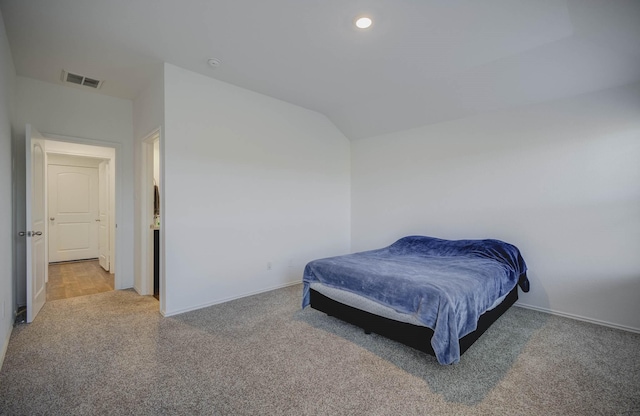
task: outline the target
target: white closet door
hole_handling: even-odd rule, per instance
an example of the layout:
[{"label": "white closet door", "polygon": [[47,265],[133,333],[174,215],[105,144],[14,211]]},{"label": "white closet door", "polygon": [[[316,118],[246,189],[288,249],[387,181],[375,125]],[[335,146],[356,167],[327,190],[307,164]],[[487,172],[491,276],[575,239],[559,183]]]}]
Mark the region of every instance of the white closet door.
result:
[{"label": "white closet door", "polygon": [[99,257],[99,247],[98,232],[100,219],[98,205],[98,168],[55,165],[50,165],[48,170],[49,210],[49,261],[54,262],[86,259]]}]

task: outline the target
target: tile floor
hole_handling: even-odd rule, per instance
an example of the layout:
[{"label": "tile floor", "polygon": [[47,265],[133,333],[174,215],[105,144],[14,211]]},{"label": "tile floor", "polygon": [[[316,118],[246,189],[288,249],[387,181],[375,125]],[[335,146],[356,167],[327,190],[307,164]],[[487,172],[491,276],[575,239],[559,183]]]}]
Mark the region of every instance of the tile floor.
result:
[{"label": "tile floor", "polygon": [[49,264],[49,279],[47,285],[47,300],[53,300],[62,299],[92,294],[114,290],[114,275],[106,271],[99,265],[98,260],[89,260],[85,261],[58,263]]}]

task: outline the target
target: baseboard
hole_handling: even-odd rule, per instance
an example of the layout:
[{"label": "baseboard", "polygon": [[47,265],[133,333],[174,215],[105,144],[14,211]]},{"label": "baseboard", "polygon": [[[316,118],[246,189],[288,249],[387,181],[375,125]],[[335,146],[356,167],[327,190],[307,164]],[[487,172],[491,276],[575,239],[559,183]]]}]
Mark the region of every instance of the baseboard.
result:
[{"label": "baseboard", "polygon": [[[132,288],[137,294],[141,296],[146,296],[142,294],[140,288],[135,285]],[[123,289],[115,289],[118,290],[125,290]]]},{"label": "baseboard", "polygon": [[206,303],[186,308],[173,311],[166,311],[160,314],[166,317],[177,315],[191,311],[200,309],[234,300],[267,292],[274,290],[280,289],[298,284],[301,284],[301,280],[296,280],[298,281],[290,282],[247,293],[227,298],[221,299]]},{"label": "baseboard", "polygon": [[590,323],[634,333],[640,333],[640,329],[632,327],[621,325],[609,322],[586,317],[579,315],[572,314],[553,310],[536,306],[521,303],[517,302],[514,306],[520,307],[554,315]]}]

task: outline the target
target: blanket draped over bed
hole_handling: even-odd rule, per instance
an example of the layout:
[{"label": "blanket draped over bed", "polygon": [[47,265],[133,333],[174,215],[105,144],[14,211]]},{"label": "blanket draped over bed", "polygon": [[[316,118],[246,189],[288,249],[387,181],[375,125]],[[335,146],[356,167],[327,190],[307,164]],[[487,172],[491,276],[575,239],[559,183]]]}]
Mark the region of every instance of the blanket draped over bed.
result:
[{"label": "blanket draped over bed", "polygon": [[460,358],[459,339],[476,329],[478,318],[498,300],[512,290],[520,280],[521,289],[528,292],[528,282],[526,278],[526,265],[518,249],[513,245],[497,240],[461,240],[453,241],[421,236],[409,236],[401,239],[386,248],[312,261],[305,267],[302,308],[310,304],[310,283],[317,282],[333,288],[345,290],[392,308],[397,312],[412,315],[435,332],[430,342],[440,364],[457,363]]}]

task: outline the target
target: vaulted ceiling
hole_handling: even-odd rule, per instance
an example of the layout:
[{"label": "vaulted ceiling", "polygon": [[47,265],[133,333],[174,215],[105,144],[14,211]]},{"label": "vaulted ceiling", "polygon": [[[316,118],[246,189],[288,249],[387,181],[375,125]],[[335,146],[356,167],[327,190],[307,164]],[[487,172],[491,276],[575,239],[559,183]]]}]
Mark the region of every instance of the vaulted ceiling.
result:
[{"label": "vaulted ceiling", "polygon": [[[496,110],[561,98],[640,81],[640,0],[178,0],[0,0],[0,8],[4,19],[17,74],[59,84],[63,69],[105,81],[99,93],[133,100],[162,61],[326,114],[351,140]],[[365,14],[373,18],[373,27],[362,31],[353,26],[354,17]],[[206,63],[213,56],[223,63],[215,70]]]}]

